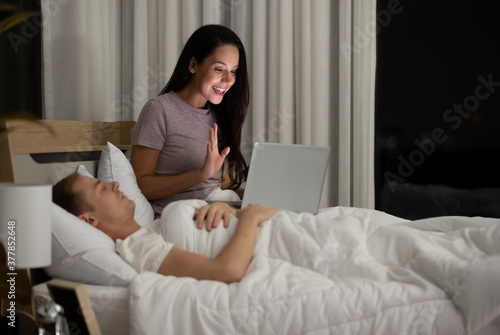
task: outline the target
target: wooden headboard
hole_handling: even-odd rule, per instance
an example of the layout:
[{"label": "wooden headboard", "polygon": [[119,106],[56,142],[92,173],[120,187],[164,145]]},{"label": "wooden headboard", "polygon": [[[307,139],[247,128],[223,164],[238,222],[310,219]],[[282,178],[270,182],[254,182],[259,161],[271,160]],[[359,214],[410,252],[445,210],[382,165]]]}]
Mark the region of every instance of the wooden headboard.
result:
[{"label": "wooden headboard", "polygon": [[16,169],[14,161],[14,155],[21,154],[39,154],[101,151],[108,141],[123,150],[131,150],[131,130],[136,121],[97,122],[84,121],[42,120],[38,122],[23,120],[7,120],[0,124],[1,131],[7,131],[7,137],[0,141],[0,182],[16,182]]}]

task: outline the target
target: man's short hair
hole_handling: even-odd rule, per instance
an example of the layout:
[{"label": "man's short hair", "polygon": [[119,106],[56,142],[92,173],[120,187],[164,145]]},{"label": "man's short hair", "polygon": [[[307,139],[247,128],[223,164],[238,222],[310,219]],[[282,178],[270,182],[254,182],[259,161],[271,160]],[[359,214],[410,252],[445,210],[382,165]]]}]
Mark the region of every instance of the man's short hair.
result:
[{"label": "man's short hair", "polygon": [[77,192],[73,190],[73,186],[75,182],[80,175],[76,171],[62,179],[53,186],[52,198],[53,202],[61,207],[67,211],[77,216],[87,211],[93,210],[86,200],[85,195],[81,192]]}]

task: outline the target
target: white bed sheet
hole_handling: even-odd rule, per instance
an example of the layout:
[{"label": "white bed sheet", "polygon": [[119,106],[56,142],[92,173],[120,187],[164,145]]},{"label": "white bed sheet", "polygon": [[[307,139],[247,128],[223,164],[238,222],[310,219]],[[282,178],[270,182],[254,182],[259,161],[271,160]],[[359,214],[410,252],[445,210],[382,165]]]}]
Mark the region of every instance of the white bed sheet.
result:
[{"label": "white bed sheet", "polygon": [[499,315],[494,321],[487,325],[482,329],[472,335],[496,335],[500,334],[500,316]]},{"label": "white bed sheet", "polygon": [[[87,292],[91,301],[102,335],[129,335],[129,316],[128,293],[128,288],[124,287],[96,286],[97,285],[86,285]],[[46,284],[42,283],[34,286],[35,297],[39,296],[50,297]]]},{"label": "white bed sheet", "polygon": [[[376,211],[339,207],[323,211],[317,216],[280,212],[261,227],[251,263],[245,277],[241,282],[228,285],[217,282],[171,277],[145,272],[138,275],[129,285],[130,334],[231,334],[235,333],[254,334],[282,333],[287,334],[484,334],[497,334],[500,305],[500,219],[446,217],[410,222]],[[209,233],[195,229],[192,219],[194,210],[200,203],[179,202],[166,207],[166,226],[168,240],[183,248],[210,256],[217,253],[227,243],[234,221],[228,229],[218,229]]]}]

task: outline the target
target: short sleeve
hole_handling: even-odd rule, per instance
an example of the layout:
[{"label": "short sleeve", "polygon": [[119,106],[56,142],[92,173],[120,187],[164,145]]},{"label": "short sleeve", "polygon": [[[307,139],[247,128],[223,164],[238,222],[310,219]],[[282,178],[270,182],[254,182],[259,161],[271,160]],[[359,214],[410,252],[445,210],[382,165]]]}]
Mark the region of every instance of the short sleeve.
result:
[{"label": "short sleeve", "polygon": [[116,244],[116,249],[119,255],[137,271],[140,272],[146,271],[157,272],[165,257],[174,245],[165,241],[161,235],[151,230],[146,226],[131,235],[124,240],[117,239]]},{"label": "short sleeve", "polygon": [[142,110],[136,123],[131,132],[131,139],[132,145],[138,145],[159,150],[163,149],[166,138],[167,129],[165,112],[162,103],[156,100],[150,100],[145,105]]}]

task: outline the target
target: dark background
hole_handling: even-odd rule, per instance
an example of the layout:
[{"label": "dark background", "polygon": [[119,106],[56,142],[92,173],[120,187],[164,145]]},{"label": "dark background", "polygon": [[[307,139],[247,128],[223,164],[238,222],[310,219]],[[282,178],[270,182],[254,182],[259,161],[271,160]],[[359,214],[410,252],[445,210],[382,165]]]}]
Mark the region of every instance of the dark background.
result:
[{"label": "dark background", "polygon": [[[416,218],[440,215],[478,215],[499,217],[500,211],[500,113],[500,1],[403,0],[399,1],[379,0],[377,4],[378,21],[377,44],[376,112],[376,207],[396,215],[411,218]],[[493,92],[487,90],[479,79],[496,82]],[[462,105],[467,117],[455,113],[452,109]],[[440,130],[443,134],[436,137],[439,141],[432,140],[432,132]],[[422,141],[428,145],[422,149],[414,141]],[[394,12],[389,17],[390,9]]]},{"label": "dark background", "polygon": [[[41,45],[42,27],[39,0],[0,0],[0,116],[7,114],[21,112],[27,112],[39,118],[42,117],[42,49]],[[7,29],[2,29],[1,27],[14,16],[20,17],[23,13],[28,19]]]}]

